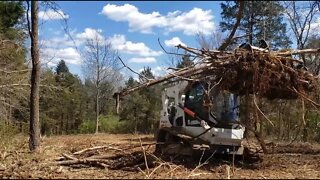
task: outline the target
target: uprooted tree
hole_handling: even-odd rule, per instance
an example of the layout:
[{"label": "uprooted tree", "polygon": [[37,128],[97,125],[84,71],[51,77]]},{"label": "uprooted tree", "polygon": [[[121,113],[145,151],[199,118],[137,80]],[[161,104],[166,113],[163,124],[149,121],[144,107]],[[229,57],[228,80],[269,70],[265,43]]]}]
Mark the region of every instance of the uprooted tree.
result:
[{"label": "uprooted tree", "polygon": [[[309,102],[316,107],[320,107],[320,104],[310,99],[310,96],[318,92],[318,77],[309,72],[304,68],[302,60],[289,57],[287,55],[302,54],[316,54],[320,53],[320,49],[308,49],[284,52],[280,51],[268,51],[264,49],[249,46],[245,48],[240,47],[230,51],[209,50],[192,48],[180,45],[176,46],[188,52],[197,58],[197,64],[184,68],[180,69],[160,78],[147,81],[143,84],[133,88],[119,92],[114,96],[123,96],[145,88],[174,78],[191,81],[196,81],[207,82],[214,85],[221,90],[226,90],[241,96],[248,95],[253,95],[253,100],[256,107],[260,113],[264,115],[265,119],[272,123],[263,113],[258,106],[256,101],[256,97],[271,99],[283,99],[285,100],[301,98]],[[254,132],[264,151],[267,152],[262,138],[251,126],[245,126],[250,130]],[[207,100],[212,101],[209,97],[210,89],[208,89],[207,96]]]}]

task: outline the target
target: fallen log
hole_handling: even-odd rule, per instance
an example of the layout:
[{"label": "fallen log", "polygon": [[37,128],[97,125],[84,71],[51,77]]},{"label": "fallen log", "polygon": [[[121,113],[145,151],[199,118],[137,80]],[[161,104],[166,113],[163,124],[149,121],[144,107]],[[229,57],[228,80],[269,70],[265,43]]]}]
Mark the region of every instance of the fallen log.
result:
[{"label": "fallen log", "polygon": [[55,165],[62,165],[67,166],[74,165],[78,165],[82,164],[92,166],[92,165],[96,165],[102,167],[109,167],[108,163],[110,163],[110,161],[102,159],[92,159],[86,158],[88,159],[82,159],[68,160],[56,162]]},{"label": "fallen log", "polygon": [[104,149],[110,149],[118,151],[123,151],[123,150],[118,148],[112,147],[109,145],[107,146],[98,146],[84,149],[73,153],[73,155],[79,155],[85,153],[89,151]]}]

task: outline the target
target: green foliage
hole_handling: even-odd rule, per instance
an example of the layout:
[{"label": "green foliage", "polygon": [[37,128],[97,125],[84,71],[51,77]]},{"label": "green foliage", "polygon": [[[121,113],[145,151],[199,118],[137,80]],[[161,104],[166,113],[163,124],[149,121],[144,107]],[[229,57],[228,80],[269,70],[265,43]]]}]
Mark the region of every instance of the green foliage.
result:
[{"label": "green foliage", "polygon": [[23,34],[23,29],[21,28],[22,22],[20,21],[24,16],[24,12],[22,4],[23,2],[10,1],[10,2],[1,1],[0,4],[0,50],[0,98],[0,118],[12,124],[15,121],[24,121],[26,116],[22,115],[27,111],[26,106],[28,103],[26,99],[29,95],[29,86],[15,86],[18,84],[28,84],[28,72],[25,71],[21,72],[21,70],[25,70],[27,67],[25,60],[26,50],[24,46],[25,38]]},{"label": "green foliage", "polygon": [[61,60],[58,64],[56,68],[56,74],[61,75],[62,73],[69,74],[70,74],[68,67],[67,68],[66,64],[64,60]]},{"label": "green foliage", "polygon": [[[119,121],[119,116],[109,115],[108,116],[104,116],[100,117],[99,121],[100,123],[100,132],[109,133],[127,133],[131,132],[130,129],[130,124],[127,122]],[[86,120],[80,125],[79,130],[80,133],[94,133],[95,131],[95,121],[93,120]]]},{"label": "green foliage", "polygon": [[[237,29],[243,34],[252,33],[251,37],[253,38],[253,45],[258,46],[258,42],[260,39],[264,39],[269,42],[272,49],[287,48],[292,43],[287,35],[286,24],[283,19],[282,11],[283,9],[279,1],[262,1],[264,2],[256,1],[245,1],[243,17],[241,20],[240,27]],[[221,14],[222,20],[220,23],[220,27],[223,32],[228,31],[232,29],[236,19],[239,5],[239,1],[234,2],[230,1],[225,2],[227,3],[221,3],[221,8],[222,10]],[[236,42],[235,40],[234,43],[238,44],[249,41],[243,38],[239,38]],[[250,28],[252,24],[252,29]]]},{"label": "green foliage", "polygon": [[155,78],[152,72],[150,67],[144,67],[143,71],[140,72],[139,79],[140,82],[143,83],[147,81],[146,78],[149,79],[153,79]]},{"label": "green foliage", "polygon": [[139,83],[136,81],[134,79],[131,75],[128,80],[128,81],[125,82],[125,86],[128,88],[131,88],[137,86]]},{"label": "green foliage", "polygon": [[83,113],[82,109],[83,103],[82,99],[83,95],[83,86],[80,79],[76,76],[67,71],[59,74],[55,74],[50,70],[44,70],[42,76],[44,80],[42,83],[44,85],[41,89],[40,104],[41,130],[42,134],[55,134],[74,133],[77,129],[80,124],[83,117]]},{"label": "green foliage", "polygon": [[17,126],[12,123],[3,121],[1,119],[0,124],[0,137],[9,137],[18,133],[19,131],[17,127]]},{"label": "green foliage", "polygon": [[2,42],[0,46],[1,49],[0,54],[0,67],[4,67],[8,70],[14,69],[15,70],[21,68],[21,66],[25,67],[24,63],[25,61],[25,55],[26,51],[24,47],[23,48],[25,37],[23,34],[23,29],[16,27],[20,22],[21,24],[20,19],[22,19],[24,15],[24,11],[23,9],[22,2],[16,2],[12,1],[8,2],[2,1],[0,3],[0,40],[7,40]]},{"label": "green foliage", "polygon": [[192,60],[190,59],[190,55],[188,54],[186,54],[182,56],[181,61],[178,62],[177,67],[178,68],[183,68],[192,66],[194,64]]},{"label": "green foliage", "polygon": [[24,13],[23,2],[21,1],[15,2],[17,1],[10,1],[6,2],[1,0],[0,5],[0,34],[2,34],[5,38],[10,40],[14,40],[18,39],[23,40],[25,37],[21,28],[16,28],[17,25],[22,23],[20,19],[23,19]]},{"label": "green foliage", "polygon": [[9,28],[11,28],[17,24],[19,20],[23,15],[24,11],[21,0],[20,2],[8,1],[10,2],[1,1],[0,4],[0,12],[1,16],[0,23],[1,30],[6,30]]},{"label": "green foliage", "polygon": [[117,131],[117,127],[118,127],[120,123],[119,122],[119,117],[111,115],[107,115],[109,116],[104,116],[100,118],[100,131],[105,132],[116,133]]},{"label": "green foliage", "polygon": [[84,134],[89,133],[94,133],[95,131],[95,121],[89,120],[84,121],[80,126],[79,129],[80,134],[81,133],[86,133]]},{"label": "green foliage", "polygon": [[307,121],[306,128],[307,133],[306,136],[307,136],[306,139],[307,141],[314,140],[319,143],[320,143],[320,116],[318,112],[309,112],[306,117]]},{"label": "green foliage", "polygon": [[[156,126],[155,125],[160,118],[161,102],[161,93],[162,89],[161,85],[154,85],[156,86],[149,87],[134,93],[130,95],[124,100],[122,104],[123,108],[120,114],[120,119],[127,122],[126,127],[132,132],[150,133],[155,130]],[[151,71],[151,68],[147,67],[140,73],[144,76],[148,78],[152,78],[154,77]],[[126,83],[128,87],[132,86],[139,83],[132,79],[134,78],[130,78]],[[146,81],[140,77],[140,83],[144,83]]]},{"label": "green foliage", "polygon": [[13,141],[15,140],[12,138],[22,132],[28,132],[29,127],[28,124],[21,124],[23,123],[16,124],[11,122],[5,121],[4,122],[1,118],[0,121],[0,139],[1,139],[0,143],[0,147],[7,147],[11,145],[15,145]]}]

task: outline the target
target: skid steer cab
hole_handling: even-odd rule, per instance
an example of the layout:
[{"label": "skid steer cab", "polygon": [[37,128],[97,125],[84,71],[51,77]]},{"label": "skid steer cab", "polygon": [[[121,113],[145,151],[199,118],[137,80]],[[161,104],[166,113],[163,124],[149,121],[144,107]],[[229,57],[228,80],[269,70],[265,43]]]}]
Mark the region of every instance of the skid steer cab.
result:
[{"label": "skid steer cab", "polygon": [[243,155],[243,150],[242,141],[245,128],[239,124],[239,98],[234,94],[228,92],[222,91],[203,82],[195,82],[179,81],[164,90],[162,94],[162,106],[159,127],[155,137],[157,141],[156,152],[161,153],[175,154],[192,155],[195,150],[199,149],[211,151],[214,153]]}]

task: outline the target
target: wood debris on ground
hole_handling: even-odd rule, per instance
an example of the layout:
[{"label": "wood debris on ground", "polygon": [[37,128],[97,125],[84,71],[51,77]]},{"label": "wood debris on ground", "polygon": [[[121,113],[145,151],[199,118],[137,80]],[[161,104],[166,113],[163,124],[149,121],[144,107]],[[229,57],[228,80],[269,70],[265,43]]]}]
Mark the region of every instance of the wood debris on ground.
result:
[{"label": "wood debris on ground", "polygon": [[[56,165],[73,166],[71,167],[93,166],[110,169],[116,169],[133,170],[138,168],[143,169],[149,167],[154,167],[156,163],[161,162],[156,156],[151,153],[147,152],[144,148],[146,145],[148,150],[154,143],[151,144],[142,144],[138,146],[130,146],[125,149],[123,149],[111,144],[110,145],[98,146],[83,149],[79,151],[71,153],[62,153],[62,156],[56,159]],[[138,150],[134,152],[126,153],[128,149],[133,150],[133,149],[142,148],[144,151]],[[110,156],[110,152],[116,153],[116,156]]]}]

